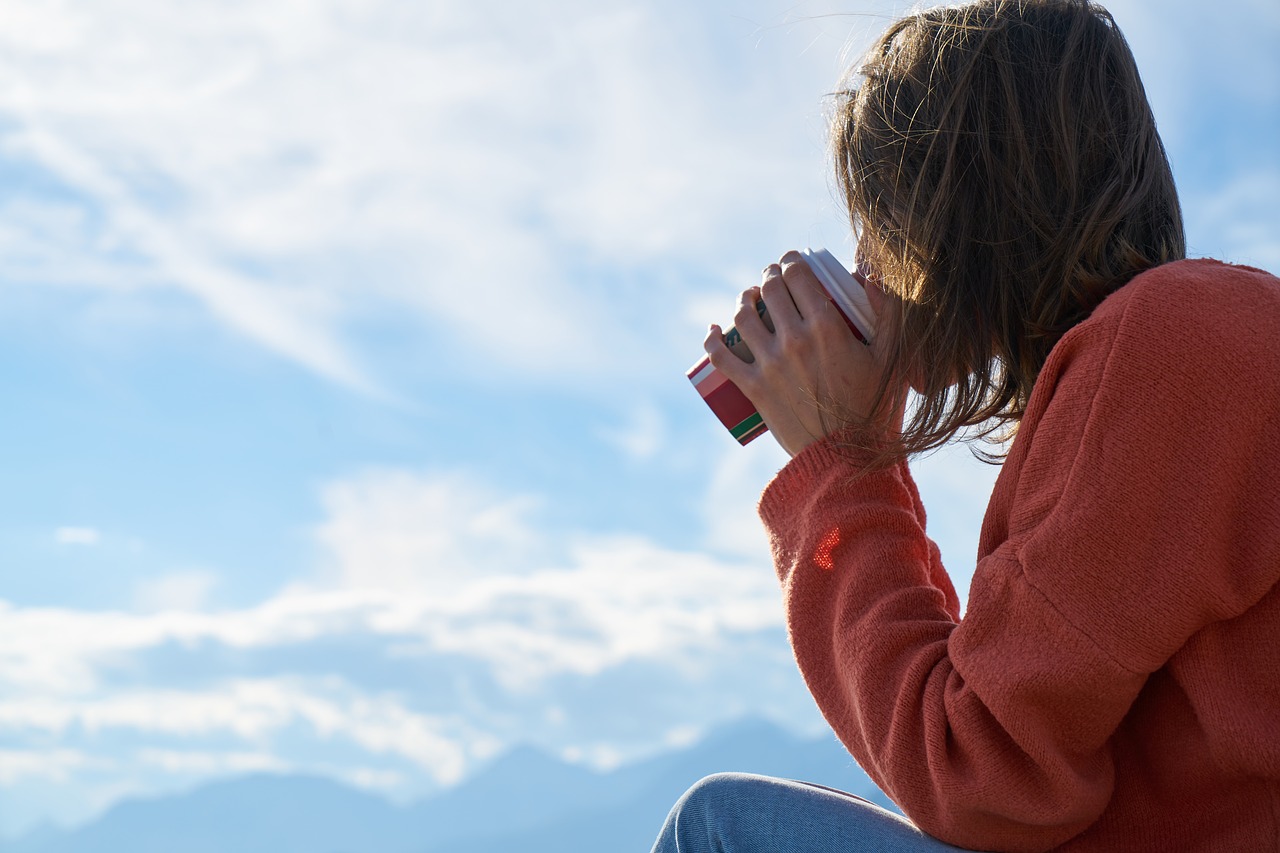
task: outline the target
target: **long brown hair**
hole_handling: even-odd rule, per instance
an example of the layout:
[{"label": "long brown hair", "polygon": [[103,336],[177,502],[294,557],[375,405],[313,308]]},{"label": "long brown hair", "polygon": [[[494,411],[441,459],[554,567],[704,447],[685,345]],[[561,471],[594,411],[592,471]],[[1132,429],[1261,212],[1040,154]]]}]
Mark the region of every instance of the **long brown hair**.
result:
[{"label": "long brown hair", "polygon": [[893,332],[877,407],[901,405],[890,398],[891,376],[910,377],[919,394],[899,437],[882,451],[873,467],[940,446],[959,432],[995,443],[1011,439],[1024,413],[1034,383],[1054,344],[1110,294],[1143,270],[1186,256],[1182,218],[1172,174],[1132,53],[1108,11],[1086,0],[984,0],[966,5],[926,10],[893,23],[837,91],[832,134],[836,174],[859,240],[859,252],[897,301],[886,319]]}]

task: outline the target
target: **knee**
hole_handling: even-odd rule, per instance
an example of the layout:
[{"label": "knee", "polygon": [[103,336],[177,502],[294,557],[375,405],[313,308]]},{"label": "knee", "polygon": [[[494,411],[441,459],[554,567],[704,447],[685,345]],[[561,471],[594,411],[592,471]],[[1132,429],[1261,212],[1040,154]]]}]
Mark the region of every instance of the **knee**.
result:
[{"label": "knee", "polygon": [[703,778],[687,790],[677,803],[674,812],[678,833],[685,838],[698,837],[702,839],[723,841],[737,834],[736,828],[744,816],[749,817],[754,811],[752,804],[768,786],[768,778],[742,773],[718,773]]},{"label": "knee", "polygon": [[737,785],[736,779],[743,774],[725,772],[721,772],[704,777],[691,786],[683,795],[680,801],[684,803],[695,804],[700,808],[727,796]]}]

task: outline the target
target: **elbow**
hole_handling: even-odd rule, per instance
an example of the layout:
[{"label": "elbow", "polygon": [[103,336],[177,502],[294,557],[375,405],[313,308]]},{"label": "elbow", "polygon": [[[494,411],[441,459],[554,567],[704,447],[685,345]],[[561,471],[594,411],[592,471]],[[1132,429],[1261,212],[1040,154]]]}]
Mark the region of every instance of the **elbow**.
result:
[{"label": "elbow", "polygon": [[997,853],[1038,853],[1054,850],[1084,832],[1098,820],[1109,801],[1112,787],[1109,779],[1087,784],[1077,777],[1072,784],[1044,781],[1037,785],[1027,779],[994,781],[982,786],[930,785],[928,791],[905,792],[898,804],[917,826],[930,835],[954,846]]},{"label": "elbow", "polygon": [[931,836],[948,844],[965,849],[989,851],[993,853],[1049,853],[1082,832],[1089,824],[1037,824],[1013,822],[1001,815],[975,812],[961,814],[912,817],[917,826]]}]

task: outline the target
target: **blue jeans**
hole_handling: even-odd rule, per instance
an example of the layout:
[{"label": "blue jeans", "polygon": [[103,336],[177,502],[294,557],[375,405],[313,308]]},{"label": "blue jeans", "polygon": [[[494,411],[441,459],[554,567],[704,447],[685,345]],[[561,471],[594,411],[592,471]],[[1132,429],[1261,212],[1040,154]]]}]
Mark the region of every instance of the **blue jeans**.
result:
[{"label": "blue jeans", "polygon": [[653,848],[653,853],[944,853],[960,850],[928,836],[904,818],[853,795],[813,784],[740,773],[721,773],[704,778],[687,791],[672,809]]}]

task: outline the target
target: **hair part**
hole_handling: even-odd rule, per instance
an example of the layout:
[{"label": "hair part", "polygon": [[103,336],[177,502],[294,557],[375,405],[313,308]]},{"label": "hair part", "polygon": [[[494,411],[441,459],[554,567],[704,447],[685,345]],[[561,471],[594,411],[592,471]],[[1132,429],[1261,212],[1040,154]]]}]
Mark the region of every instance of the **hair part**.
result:
[{"label": "hair part", "polygon": [[[932,9],[898,20],[884,33],[837,91],[832,133],[835,172],[858,238],[858,250],[898,309],[880,319],[880,334],[888,333],[887,367],[871,417],[902,404],[895,392],[908,377],[919,395],[899,435],[876,443],[876,467],[941,446],[962,430],[998,445],[1014,436],[1038,375],[1055,343],[1109,295],[1142,271],[1186,256],[1182,215],[1168,160],[1130,48],[1107,10],[1086,0],[983,0],[965,5]],[[987,461],[998,461],[1004,454],[977,453]]]}]

